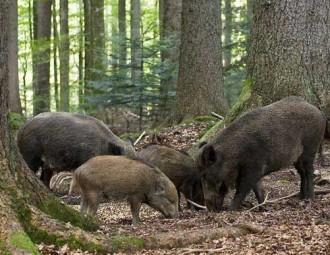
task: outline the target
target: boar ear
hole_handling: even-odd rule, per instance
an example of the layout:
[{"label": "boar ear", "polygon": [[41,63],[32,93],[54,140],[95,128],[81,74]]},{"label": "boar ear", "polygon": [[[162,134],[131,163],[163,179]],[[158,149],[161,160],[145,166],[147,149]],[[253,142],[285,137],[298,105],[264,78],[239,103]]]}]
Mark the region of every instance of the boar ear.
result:
[{"label": "boar ear", "polygon": [[161,181],[163,180],[160,180],[156,182],[155,193],[155,194],[160,195],[165,193],[165,186],[163,182]]},{"label": "boar ear", "polygon": [[108,144],[108,151],[110,155],[121,155],[123,154],[122,149],[121,147],[117,145],[110,142]]},{"label": "boar ear", "polygon": [[198,147],[199,149],[203,147],[203,146],[207,144],[207,143],[208,142],[204,141],[202,142],[198,145]]},{"label": "boar ear", "polygon": [[214,145],[208,145],[204,147],[201,156],[201,163],[203,167],[208,167],[212,165],[216,162],[217,158],[216,152],[213,146]]}]

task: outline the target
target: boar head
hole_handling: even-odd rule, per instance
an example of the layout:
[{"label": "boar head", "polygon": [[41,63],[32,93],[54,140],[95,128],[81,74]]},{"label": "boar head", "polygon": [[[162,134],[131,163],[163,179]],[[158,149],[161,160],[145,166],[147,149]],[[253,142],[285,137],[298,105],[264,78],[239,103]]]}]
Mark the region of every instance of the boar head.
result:
[{"label": "boar head", "polygon": [[164,175],[157,180],[154,189],[147,196],[147,204],[154,208],[155,209],[161,212],[165,217],[172,218],[176,217],[178,213],[178,195],[175,187],[173,183]]},{"label": "boar head", "polygon": [[206,206],[209,211],[220,211],[222,207],[225,196],[227,194],[229,186],[233,186],[233,182],[237,179],[232,175],[236,172],[231,172],[229,167],[227,167],[220,150],[216,150],[215,146],[211,144],[206,144],[201,147],[199,155],[198,160],[199,169],[201,173],[201,179],[205,202]]}]

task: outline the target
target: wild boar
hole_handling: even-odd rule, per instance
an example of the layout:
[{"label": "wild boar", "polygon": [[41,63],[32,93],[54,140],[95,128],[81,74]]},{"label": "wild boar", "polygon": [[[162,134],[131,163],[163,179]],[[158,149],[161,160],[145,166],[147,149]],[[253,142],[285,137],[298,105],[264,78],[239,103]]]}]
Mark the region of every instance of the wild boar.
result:
[{"label": "wild boar", "polygon": [[[201,183],[200,174],[194,161],[189,155],[166,146],[156,145],[151,145],[138,152],[138,156],[146,161],[159,168],[174,184],[177,189],[178,193],[179,201],[179,209],[180,207],[180,196],[179,192],[183,193],[186,198],[191,200],[201,205],[204,205],[204,200]],[[196,207],[192,207],[190,204],[188,205],[192,208],[199,209]]]},{"label": "wild boar", "polygon": [[30,169],[36,173],[41,166],[42,169],[41,178],[45,185],[49,186],[49,182],[54,171],[58,172],[66,170],[74,170],[89,159],[97,155],[122,155],[135,156],[135,151],[133,147],[112,133],[110,129],[102,122],[90,116],[79,114],[59,112],[56,113],[49,112],[42,113],[29,120],[18,132],[17,142],[20,152]]},{"label": "wild boar", "polygon": [[95,215],[100,200],[103,196],[110,199],[127,199],[130,205],[133,218],[132,224],[140,223],[139,212],[141,203],[145,203],[155,209],[160,211],[165,217],[175,217],[178,212],[178,196],[174,184],[158,169],[146,164],[139,160],[135,160],[122,156],[98,156],[89,160],[78,168],[74,173],[69,194],[77,193],[81,193],[81,213],[85,214]]},{"label": "wild boar", "polygon": [[229,188],[235,186],[236,192],[229,209],[235,210],[239,208],[242,202],[251,189],[255,191],[259,203],[263,201],[263,195],[258,185],[263,176],[293,164],[301,177],[300,198],[305,199],[314,198],[313,175],[313,162],[324,137],[326,128],[326,119],[319,109],[300,98],[292,96],[281,100],[267,106],[256,109],[243,115],[219,133],[215,139],[201,148],[198,161],[201,168],[203,189],[207,207],[211,210],[216,210],[222,206],[223,200]]}]

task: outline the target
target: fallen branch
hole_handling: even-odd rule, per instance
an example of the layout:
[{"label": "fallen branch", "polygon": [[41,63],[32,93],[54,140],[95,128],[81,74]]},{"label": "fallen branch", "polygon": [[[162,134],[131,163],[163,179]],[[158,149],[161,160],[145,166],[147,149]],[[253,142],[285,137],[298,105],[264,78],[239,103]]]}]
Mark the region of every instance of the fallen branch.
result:
[{"label": "fallen branch", "polygon": [[211,112],[211,115],[221,120],[225,119],[224,118],[224,117],[214,112]]},{"label": "fallen branch", "polygon": [[[265,199],[262,203],[255,206],[246,211],[247,212],[253,211],[253,210],[266,204],[276,203],[283,200],[294,197],[300,194],[300,192],[295,192],[286,196],[271,200],[268,200],[268,196],[270,192],[269,191],[266,195]],[[327,189],[323,190],[318,190],[314,191],[314,194],[317,195],[327,194],[330,193],[330,189]]]},{"label": "fallen branch", "polygon": [[146,133],[146,131],[143,131],[141,134],[136,140],[133,145],[136,146],[138,143],[143,137]]},{"label": "fallen branch", "polygon": [[207,210],[207,207],[199,204],[189,199],[187,199],[185,200],[194,206],[204,210]]}]

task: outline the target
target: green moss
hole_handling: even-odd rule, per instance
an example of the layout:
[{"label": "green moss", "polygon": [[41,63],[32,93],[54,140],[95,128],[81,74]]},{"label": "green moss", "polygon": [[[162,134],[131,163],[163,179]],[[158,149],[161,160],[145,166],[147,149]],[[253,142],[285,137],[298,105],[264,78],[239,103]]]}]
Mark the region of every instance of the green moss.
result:
[{"label": "green moss", "polygon": [[209,122],[213,123],[217,121],[218,119],[210,115],[204,115],[200,116],[197,116],[192,118],[186,119],[181,123],[179,124],[181,125],[190,124],[196,122],[204,123],[205,122]]},{"label": "green moss", "polygon": [[10,112],[8,115],[9,124],[11,129],[12,130],[16,131],[26,122],[26,118],[22,115],[14,112]]},{"label": "green moss", "polygon": [[4,241],[0,240],[0,255],[11,255],[11,254],[8,249],[7,246]]},{"label": "green moss", "polygon": [[[57,246],[62,246],[67,243],[69,247],[73,249],[80,249],[85,251],[103,253],[105,252],[102,246],[96,244],[91,242],[87,242],[83,241],[76,237],[71,235],[65,238],[62,238],[52,234],[50,234],[46,231],[36,227],[31,224],[31,213],[29,209],[25,205],[24,201],[15,197],[13,203],[13,207],[17,214],[18,218],[22,225],[27,235],[29,236],[31,243],[38,243],[53,244]],[[96,226],[88,223],[83,223],[84,218],[80,216],[78,212],[75,211],[71,213],[70,208],[65,208],[64,212],[60,213],[61,217],[66,217],[63,215],[69,215],[69,218],[74,222],[88,229],[92,229]],[[56,212],[54,208],[60,209],[61,207],[54,205],[56,201],[54,203],[50,202],[42,205],[46,207],[49,212],[53,209],[52,213]],[[79,216],[77,218],[73,217],[74,214]],[[86,222],[89,220],[85,219]],[[63,213],[66,212],[67,214]],[[67,212],[70,211],[70,213]]]},{"label": "green moss", "polygon": [[17,248],[30,253],[33,254],[40,254],[37,248],[28,236],[23,232],[14,232],[10,237],[10,241],[11,245]]},{"label": "green moss", "polygon": [[251,97],[252,87],[252,80],[248,79],[246,80],[245,80],[243,85],[242,90],[238,99],[236,103],[234,104],[226,118],[226,123],[230,123],[237,118],[239,114],[247,110],[248,104]]},{"label": "green moss", "polygon": [[113,250],[114,252],[122,250],[127,251],[132,251],[142,249],[144,246],[144,240],[141,238],[133,237],[118,235],[111,238]]},{"label": "green moss", "polygon": [[94,219],[95,218],[82,216],[80,213],[73,209],[59,202],[58,200],[54,199],[50,199],[45,201],[40,205],[40,210],[49,215],[53,218],[65,222],[69,222],[73,225],[88,231],[94,231],[98,229],[98,225]]}]

